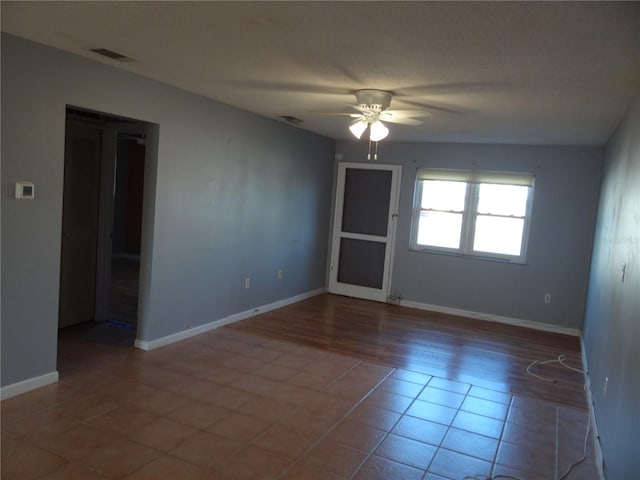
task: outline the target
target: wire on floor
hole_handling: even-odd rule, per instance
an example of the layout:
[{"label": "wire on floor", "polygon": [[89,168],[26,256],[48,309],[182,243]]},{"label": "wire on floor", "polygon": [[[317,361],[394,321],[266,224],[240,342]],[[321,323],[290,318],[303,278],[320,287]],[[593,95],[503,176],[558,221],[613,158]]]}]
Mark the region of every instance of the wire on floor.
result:
[{"label": "wire on floor", "polygon": [[587,457],[587,444],[591,427],[591,417],[589,414],[588,419],[587,427],[584,439],[583,448],[583,456],[578,460],[572,463],[565,472],[558,480],[562,480],[566,478],[574,467],[583,462]]},{"label": "wire on floor", "polygon": [[543,381],[554,383],[557,381],[552,378],[539,375],[531,371],[531,368],[537,365],[544,365],[554,363],[558,363],[564,367],[570,370],[580,373],[584,373],[584,371],[578,368],[572,366],[566,363],[566,355],[561,353],[557,358],[549,360],[544,361],[534,360],[526,369],[527,373]]},{"label": "wire on floor", "polygon": [[[583,453],[582,457],[571,464],[564,473],[558,480],[564,480],[568,476],[572,469],[584,461],[587,457],[587,444],[591,427],[591,417],[589,416],[583,444]],[[518,477],[504,474],[499,474],[492,476],[486,476],[482,474],[478,474],[471,476],[465,476],[463,480],[498,480],[502,479],[507,480],[522,480]]]}]

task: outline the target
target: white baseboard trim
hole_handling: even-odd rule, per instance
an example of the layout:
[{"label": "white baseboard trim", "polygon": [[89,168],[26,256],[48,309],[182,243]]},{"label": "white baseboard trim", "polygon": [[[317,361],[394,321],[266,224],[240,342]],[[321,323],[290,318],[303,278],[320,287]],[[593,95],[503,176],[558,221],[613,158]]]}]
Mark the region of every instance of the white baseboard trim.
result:
[{"label": "white baseboard trim", "polygon": [[153,340],[148,341],[136,339],[135,344],[136,348],[147,351],[162,347],[206,332],[242,320],[301,301],[326,292],[326,287],[314,290],[258,307],[201,325],[191,328],[163,337]]},{"label": "white baseboard trim", "polygon": [[581,334],[580,339],[582,360],[584,373],[585,389],[591,424],[591,429],[593,436],[593,445],[596,466],[600,480],[605,480],[604,469],[604,459],[595,415],[589,371],[583,337]]},{"label": "white baseboard trim", "polygon": [[493,322],[506,324],[567,335],[576,336],[580,336],[580,330],[571,328],[542,323],[521,319],[484,313],[448,307],[429,304],[402,299],[400,305],[412,308],[431,311]]},{"label": "white baseboard trim", "polygon": [[50,384],[58,382],[59,378],[59,374],[57,370],[40,376],[34,377],[18,382],[0,388],[0,399],[3,400],[25,393]]}]

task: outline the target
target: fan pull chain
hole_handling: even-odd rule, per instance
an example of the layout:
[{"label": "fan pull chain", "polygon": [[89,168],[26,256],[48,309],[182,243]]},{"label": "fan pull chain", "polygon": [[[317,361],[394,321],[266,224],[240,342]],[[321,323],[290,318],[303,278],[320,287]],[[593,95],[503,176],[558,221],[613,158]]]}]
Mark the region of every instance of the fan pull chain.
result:
[{"label": "fan pull chain", "polygon": [[371,139],[369,139],[369,147],[368,151],[367,160],[371,160]]},{"label": "fan pull chain", "polygon": [[374,160],[377,161],[378,142],[377,140],[375,143],[375,147]]}]

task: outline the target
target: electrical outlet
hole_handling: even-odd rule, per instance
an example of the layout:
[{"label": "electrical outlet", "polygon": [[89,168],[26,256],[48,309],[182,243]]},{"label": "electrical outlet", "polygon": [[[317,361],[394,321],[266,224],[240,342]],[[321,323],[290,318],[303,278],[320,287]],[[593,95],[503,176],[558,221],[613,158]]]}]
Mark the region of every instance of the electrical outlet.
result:
[{"label": "electrical outlet", "polygon": [[551,302],[551,295],[550,293],[546,293],[544,296],[544,303],[546,304],[550,304]]},{"label": "electrical outlet", "polygon": [[245,289],[249,289],[250,287],[251,280],[248,276],[246,279],[245,277]]},{"label": "electrical outlet", "polygon": [[277,278],[282,281],[284,274],[283,270],[278,270],[277,274]]},{"label": "electrical outlet", "polygon": [[392,293],[387,297],[387,302],[393,305],[401,305],[402,299],[402,295],[398,293]]}]

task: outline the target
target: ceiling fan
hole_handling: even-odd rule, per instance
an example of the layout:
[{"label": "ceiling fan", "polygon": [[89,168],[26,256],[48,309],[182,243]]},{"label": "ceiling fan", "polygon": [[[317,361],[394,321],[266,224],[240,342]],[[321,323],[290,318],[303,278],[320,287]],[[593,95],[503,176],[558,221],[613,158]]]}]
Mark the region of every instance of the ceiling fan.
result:
[{"label": "ceiling fan", "polygon": [[431,114],[425,110],[395,110],[389,109],[393,94],[388,91],[372,89],[363,89],[355,91],[356,100],[357,104],[349,106],[359,112],[357,113],[338,113],[341,115],[347,115],[355,119],[348,128],[356,138],[360,139],[365,131],[369,128],[369,136],[370,140],[376,142],[382,140],[388,135],[389,130],[383,122],[415,126],[423,123],[414,117],[425,117]]}]

